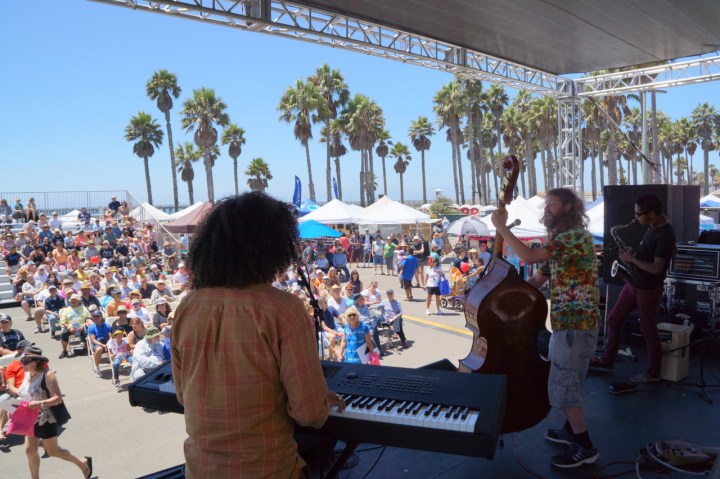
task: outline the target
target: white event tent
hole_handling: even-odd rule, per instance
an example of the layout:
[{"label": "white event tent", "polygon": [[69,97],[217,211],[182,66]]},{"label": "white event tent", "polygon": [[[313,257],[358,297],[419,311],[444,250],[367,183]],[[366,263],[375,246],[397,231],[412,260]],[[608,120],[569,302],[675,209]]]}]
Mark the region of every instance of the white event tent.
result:
[{"label": "white event tent", "polygon": [[298,221],[302,223],[306,221],[313,220],[319,223],[328,225],[333,224],[368,223],[367,218],[367,214],[363,208],[348,204],[336,199],[334,199],[317,209],[301,217]]},{"label": "white event tent", "polygon": [[[547,233],[545,226],[540,221],[543,211],[531,202],[521,197],[517,197],[511,204],[506,207],[508,212],[508,223],[511,223],[518,218],[522,223],[512,229],[513,233],[520,238],[528,238],[545,237]],[[480,219],[489,227],[491,236],[495,234],[495,228],[489,215]]]},{"label": "white event tent", "polygon": [[144,202],[130,212],[130,216],[134,217],[140,221],[147,221],[151,220],[158,221],[165,221],[169,219],[170,215],[158,209],[149,203]]},{"label": "white event tent", "polygon": [[201,207],[205,203],[199,200],[198,202],[174,213],[168,215],[167,220],[171,221],[184,216],[194,210]]},{"label": "white event tent", "polygon": [[391,199],[387,196],[384,196],[372,204],[365,208],[366,220],[367,224],[380,225],[388,225],[411,224],[422,222],[431,222],[430,215]]}]

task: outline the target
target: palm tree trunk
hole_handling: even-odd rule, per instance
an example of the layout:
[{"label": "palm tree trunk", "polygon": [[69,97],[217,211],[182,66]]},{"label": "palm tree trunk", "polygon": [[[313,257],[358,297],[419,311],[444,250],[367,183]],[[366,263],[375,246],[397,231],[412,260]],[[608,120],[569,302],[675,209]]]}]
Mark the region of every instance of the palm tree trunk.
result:
[{"label": "palm tree trunk", "polygon": [[544,148],[540,152],[541,154],[541,165],[545,186],[545,190],[547,191],[552,188],[552,180],[550,172],[548,171],[548,167]]},{"label": "palm tree trunk", "polygon": [[475,205],[475,200],[477,192],[477,186],[478,182],[477,181],[474,162],[471,159],[470,164],[471,187],[471,196],[470,203]]},{"label": "palm tree trunk", "polygon": [[315,190],[312,174],[312,170],[311,165],[309,147],[309,141],[304,144],[306,151],[306,157],[308,172],[308,179],[309,183],[308,186],[310,199],[315,202],[316,201]]},{"label": "palm tree trunk", "polygon": [[364,207],[366,206],[366,200],[365,196],[366,192],[365,187],[366,165],[365,156],[365,151],[360,149],[361,157],[360,182],[360,196],[361,206]]},{"label": "palm tree trunk", "polygon": [[204,164],[206,175],[207,186],[208,196],[208,202],[214,203],[215,198],[214,191],[214,187],[212,169],[212,159],[211,157],[212,153],[209,148],[204,148]]},{"label": "palm tree trunk", "polygon": [[688,179],[688,184],[692,186],[693,176],[693,170],[692,166],[693,154],[688,157],[688,153],[686,148],[685,152],[686,154],[687,166],[686,164],[687,169]]},{"label": "palm tree trunk", "polygon": [[609,185],[618,185],[617,159],[617,147],[615,141],[615,128],[611,126],[610,131],[610,138],[608,142],[608,181]]},{"label": "palm tree trunk", "polygon": [[457,170],[456,151],[454,145],[454,141],[451,136],[451,144],[452,162],[453,170],[454,188],[455,192],[456,204],[460,204],[459,194],[458,179]]},{"label": "palm tree trunk", "polygon": [[[331,164],[330,147],[330,143],[326,141],[326,182],[327,198],[327,202],[330,202],[332,199],[332,186],[331,181],[332,171]],[[327,122],[326,124],[326,130],[328,129]]]},{"label": "palm tree trunk", "polygon": [[388,195],[387,190],[386,168],[386,156],[381,156],[382,162],[382,167],[383,181],[384,195],[386,196]]},{"label": "palm tree trunk", "polygon": [[459,187],[461,204],[465,204],[465,195],[463,178],[463,174],[461,156],[461,151],[459,141],[455,133],[455,139],[454,143],[456,151],[457,164],[458,172],[458,183]]},{"label": "palm tree trunk", "polygon": [[178,189],[176,172],[174,151],[173,147],[172,130],[170,120],[170,116],[169,109],[165,111],[166,126],[168,138],[168,144],[170,151],[171,167],[171,171],[173,190],[174,207],[176,211],[179,209],[179,204]]},{"label": "palm tree trunk", "polygon": [[601,145],[599,145],[598,152],[598,165],[600,181],[600,190],[604,192],[605,181],[603,160],[604,156],[604,151]]},{"label": "palm tree trunk", "polygon": [[533,197],[537,192],[537,182],[536,173],[533,154],[532,149],[532,142],[530,138],[526,138],[525,143],[526,164],[528,177],[528,196]]},{"label": "palm tree trunk", "polygon": [[707,145],[708,143],[708,139],[704,138],[702,140],[703,155],[704,167],[704,175],[703,196],[707,196],[709,193],[709,189],[711,182],[709,176],[709,149]]},{"label": "palm tree trunk", "polygon": [[403,173],[400,173],[400,185],[401,199],[401,203],[404,203],[404,188]]},{"label": "palm tree trunk", "polygon": [[237,195],[239,194],[238,177],[237,161],[237,157],[234,157],[233,160],[234,180],[235,194]]},{"label": "palm tree trunk", "polygon": [[194,203],[194,194],[193,183],[192,181],[188,181],[188,190],[190,205],[193,205]]},{"label": "palm tree trunk", "polygon": [[369,196],[369,204],[375,203],[375,184],[374,179],[375,177],[374,172],[374,168],[373,145],[369,145],[371,146],[367,149],[367,156],[369,165],[369,169],[370,173],[368,182]]},{"label": "palm tree trunk", "polygon": [[596,162],[595,164],[596,157],[591,156],[591,187],[592,191],[593,201],[597,199],[598,195],[597,182],[597,175]]},{"label": "palm tree trunk", "polygon": [[335,161],[336,172],[338,189],[338,198],[341,202],[342,200],[342,187],[340,171],[341,170],[339,157],[336,157],[334,161]]},{"label": "palm tree trunk", "polygon": [[426,182],[425,159],[424,149],[422,149],[421,152],[421,166],[422,180],[423,200],[423,204],[427,204]]},{"label": "palm tree trunk", "polygon": [[146,179],[146,183],[148,198],[148,203],[152,205],[153,203],[151,183],[150,178],[149,161],[149,157],[145,156],[144,159],[144,166]]}]

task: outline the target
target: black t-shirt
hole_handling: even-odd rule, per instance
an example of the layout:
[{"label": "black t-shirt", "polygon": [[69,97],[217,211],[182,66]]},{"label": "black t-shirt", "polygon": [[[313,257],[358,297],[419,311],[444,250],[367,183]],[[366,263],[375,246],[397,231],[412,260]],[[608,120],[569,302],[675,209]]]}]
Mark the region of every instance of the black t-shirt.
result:
[{"label": "black t-shirt", "polygon": [[658,227],[649,229],[645,234],[637,250],[634,255],[637,259],[649,262],[653,262],[655,257],[664,258],[666,262],[664,270],[659,274],[652,274],[641,269],[633,265],[631,269],[632,273],[632,285],[639,289],[653,289],[663,286],[670,260],[676,248],[676,241],[672,227],[668,222],[667,224]]},{"label": "black t-shirt", "polygon": [[425,253],[420,251],[424,249],[423,243],[421,242],[416,243],[418,244],[414,243],[412,244],[413,252],[413,256],[415,256],[419,259],[422,259]]},{"label": "black t-shirt", "polygon": [[5,256],[5,262],[6,260],[8,266],[14,266],[18,265],[20,260],[21,256],[19,253],[15,252],[16,253],[9,253],[9,254]]},{"label": "black t-shirt", "polygon": [[336,328],[335,319],[333,312],[328,309],[327,309],[323,311],[323,322],[324,322],[326,326],[333,330],[337,329]]},{"label": "black t-shirt", "polygon": [[111,329],[111,337],[113,337],[116,330],[120,329],[124,331],[126,336],[132,331],[132,328],[129,323],[127,323],[123,325],[119,324],[119,320],[115,320],[112,324]]},{"label": "black t-shirt", "polygon": [[6,333],[0,332],[0,347],[14,351],[17,349],[17,343],[20,341],[25,339],[23,333],[15,329],[12,329]]}]

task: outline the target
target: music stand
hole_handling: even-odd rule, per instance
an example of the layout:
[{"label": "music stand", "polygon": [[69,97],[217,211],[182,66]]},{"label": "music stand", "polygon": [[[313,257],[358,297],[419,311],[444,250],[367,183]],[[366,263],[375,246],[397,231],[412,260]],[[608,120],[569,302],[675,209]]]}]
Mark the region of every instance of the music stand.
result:
[{"label": "music stand", "polygon": [[704,370],[706,350],[707,343],[711,341],[720,339],[720,329],[716,328],[716,325],[713,321],[709,330],[703,330],[703,332],[708,332],[706,336],[695,341],[691,342],[686,345],[667,351],[666,354],[692,347],[696,345],[700,345],[700,372],[697,380],[694,384],[684,381],[677,384],[669,384],[673,387],[690,387],[699,388],[706,401],[711,405],[714,401],[710,396],[708,389],[713,389],[720,388],[720,384],[707,384],[704,375]]}]

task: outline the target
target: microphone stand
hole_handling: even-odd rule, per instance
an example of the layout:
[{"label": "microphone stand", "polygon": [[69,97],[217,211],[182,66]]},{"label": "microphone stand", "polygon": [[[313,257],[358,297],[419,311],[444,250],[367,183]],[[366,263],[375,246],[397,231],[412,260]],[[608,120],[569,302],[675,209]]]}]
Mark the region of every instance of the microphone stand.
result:
[{"label": "microphone stand", "polygon": [[300,279],[299,283],[306,288],[306,290],[310,304],[313,308],[313,314],[315,330],[315,336],[320,348],[320,355],[321,359],[325,359],[325,350],[323,346],[321,332],[322,311],[311,289],[309,281],[309,272],[307,269],[307,265],[301,265],[300,263],[296,263],[296,271]]}]

